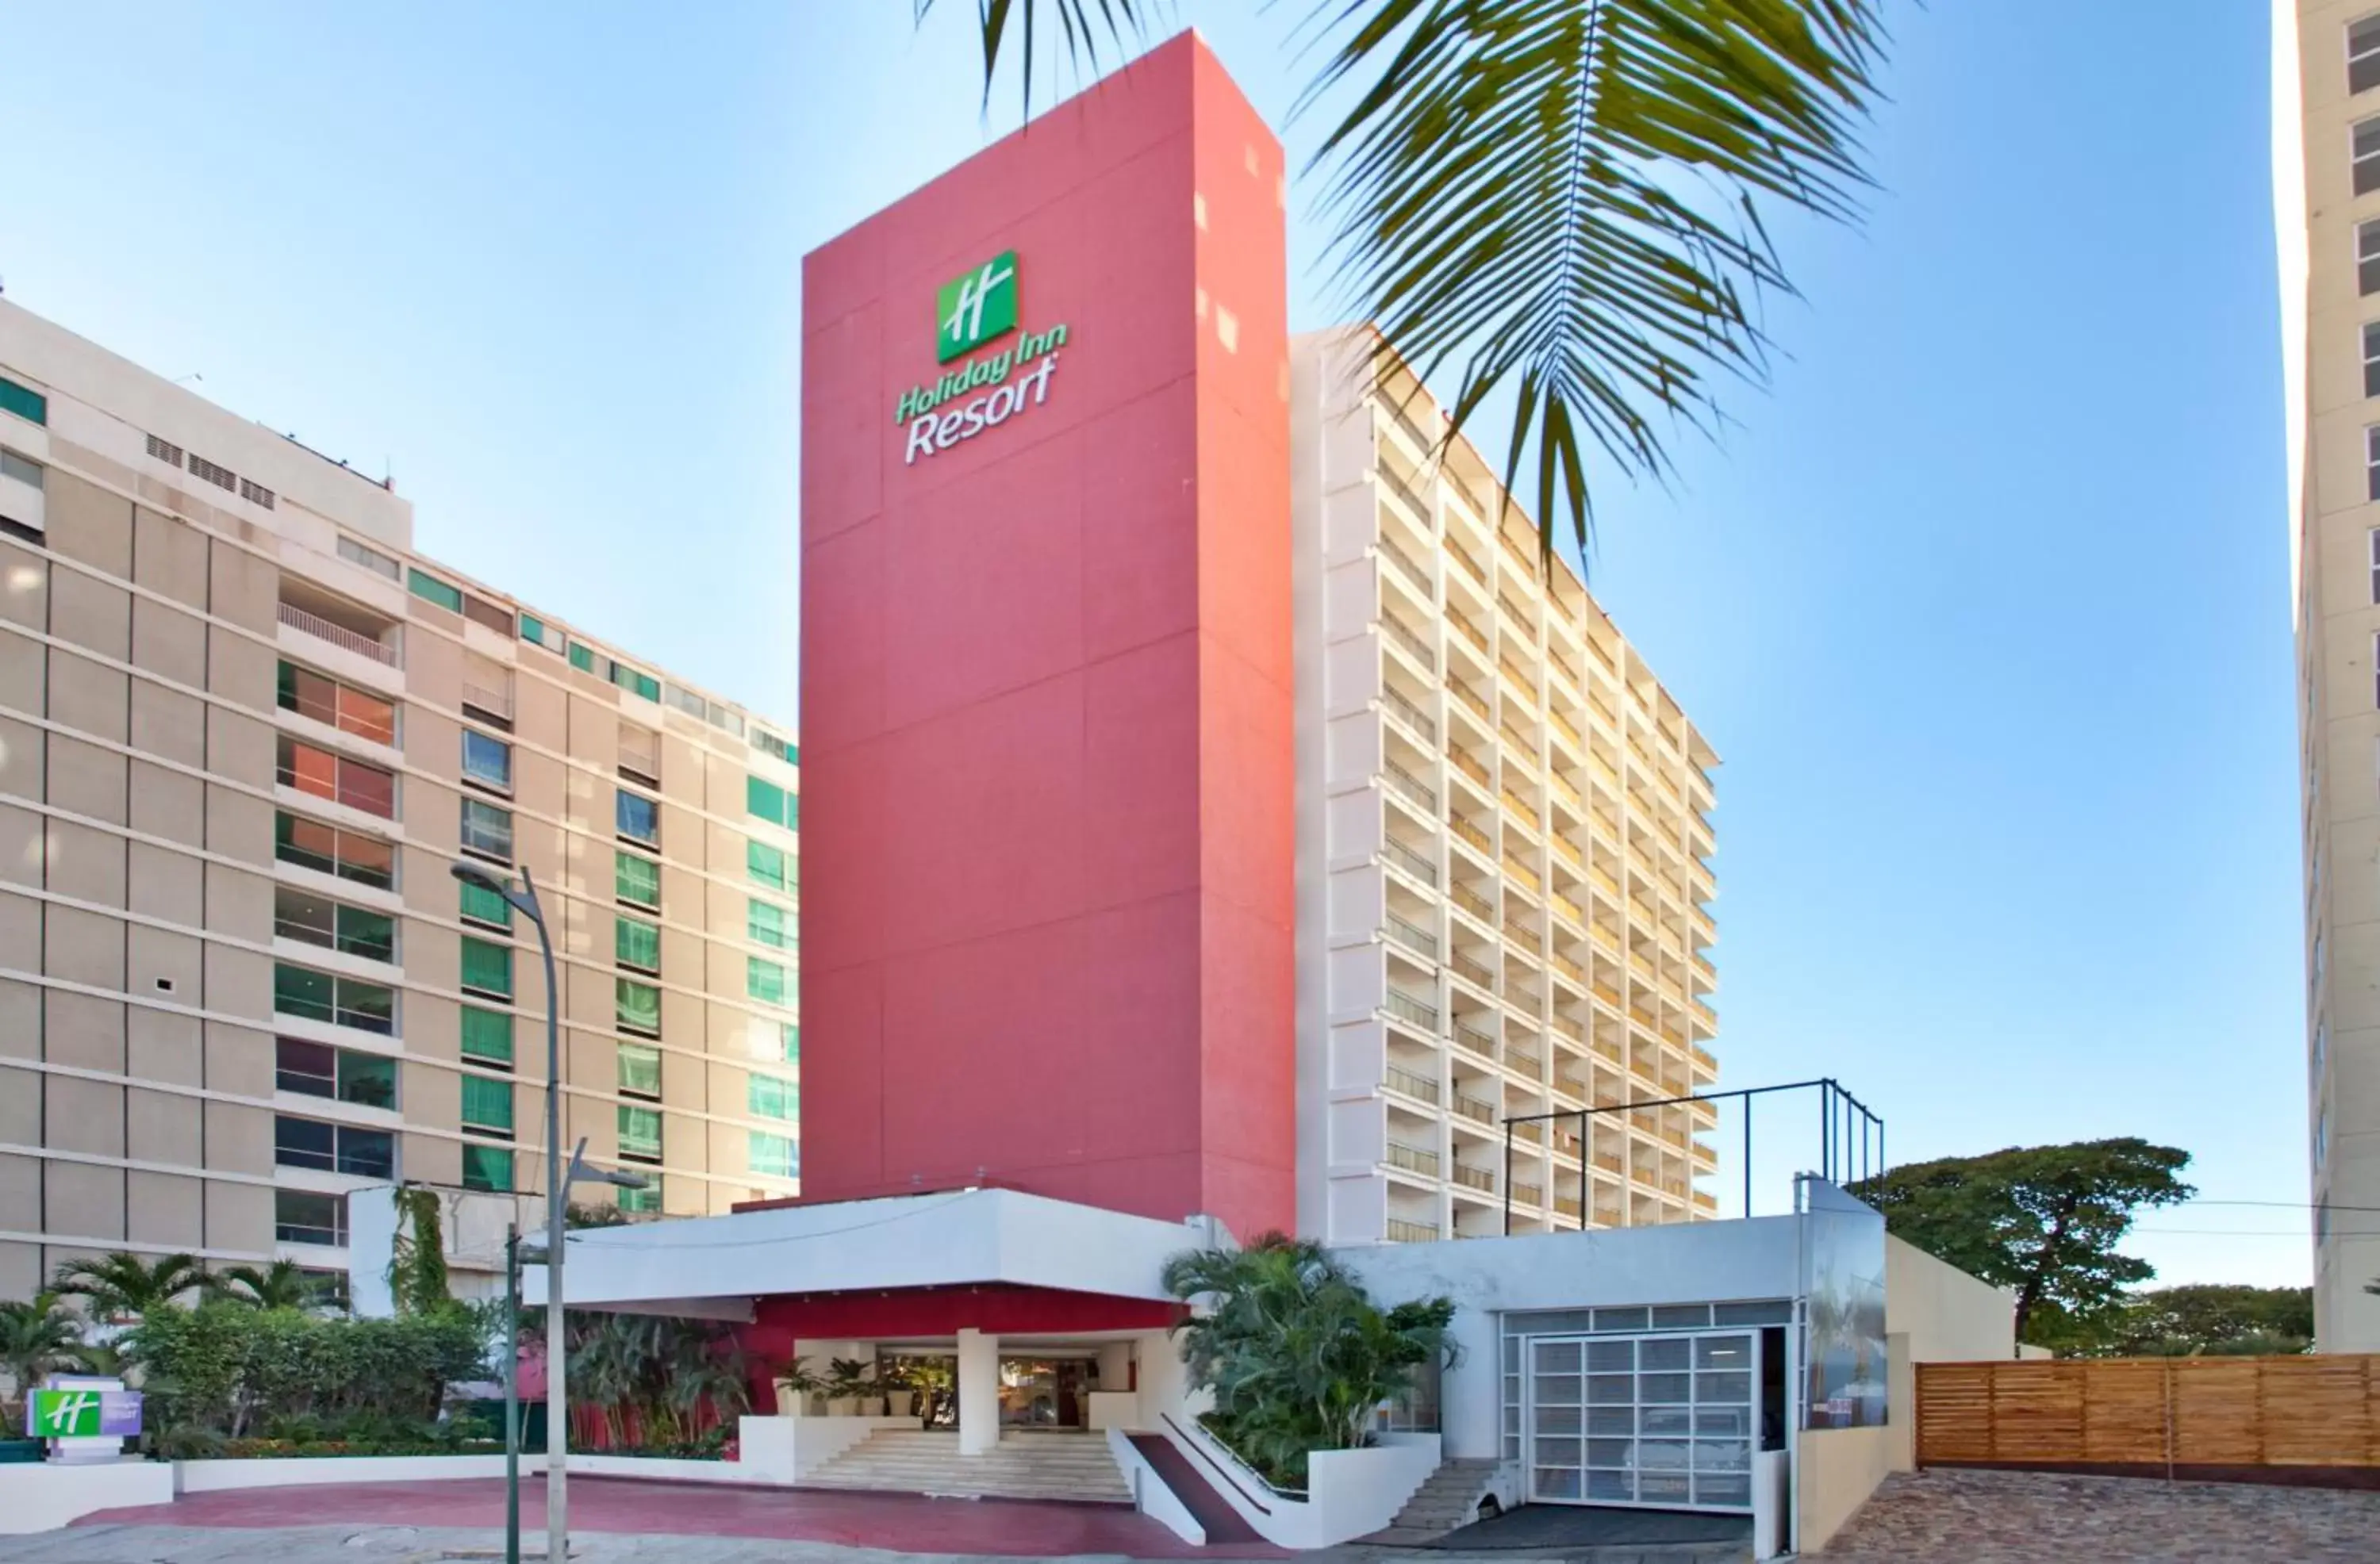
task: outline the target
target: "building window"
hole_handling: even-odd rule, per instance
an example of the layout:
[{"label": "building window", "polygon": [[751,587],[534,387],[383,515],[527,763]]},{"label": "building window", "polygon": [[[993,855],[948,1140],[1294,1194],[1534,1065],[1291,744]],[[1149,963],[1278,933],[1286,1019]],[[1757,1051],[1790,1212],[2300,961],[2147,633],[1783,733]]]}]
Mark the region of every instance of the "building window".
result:
[{"label": "building window", "polygon": [[619,838],[658,849],[658,804],[653,800],[621,788],[615,794],[615,828]]},{"label": "building window", "polygon": [[464,728],[461,739],[461,769],[464,780],[508,794],[511,790],[511,748],[509,745],[490,735]]},{"label": "building window", "polygon": [[625,1188],[619,1191],[617,1204],[621,1211],[635,1215],[657,1215],[662,1209],[662,1175],[648,1174],[643,1188]]},{"label": "building window", "polygon": [[512,1081],[466,1073],[461,1077],[460,1122],[463,1128],[476,1134],[508,1140],[514,1135],[514,1096]]},{"label": "building window", "polygon": [[288,1115],[275,1115],[275,1161],[279,1165],[340,1172],[383,1180],[394,1179],[395,1164],[394,1136],[388,1132],[324,1122]]},{"label": "building window", "polygon": [[36,490],[44,490],[44,468],[39,464],[14,452],[0,449],[0,478],[11,479]]},{"label": "building window", "polygon": [[466,618],[501,635],[510,637],[516,629],[513,611],[476,596],[465,594],[462,612]]},{"label": "building window", "polygon": [[566,641],[561,631],[548,624],[536,615],[524,612],[518,615],[518,634],[522,639],[550,651],[560,653],[565,650]]},{"label": "building window", "polygon": [[343,1101],[374,1109],[394,1109],[396,1106],[396,1061],[390,1057],[341,1049],[303,1039],[276,1038],[276,1087],[280,1090]]},{"label": "building window", "polygon": [[662,1065],[659,1049],[645,1045],[622,1043],[616,1047],[617,1090],[623,1095],[658,1100],[662,1094]]},{"label": "building window", "polygon": [[274,964],[274,1010],[278,1012],[383,1035],[395,1035],[395,994],[390,988],[285,964]]},{"label": "building window", "polygon": [[274,899],[274,935],[383,963],[395,962],[395,922],[389,915],[339,903],[292,886],[276,886]]},{"label": "building window", "polygon": [[393,889],[395,881],[393,844],[276,811],[275,823],[275,856],[279,860],[380,889]]},{"label": "building window", "polygon": [[478,800],[467,798],[461,801],[460,840],[461,851],[509,866],[513,856],[512,816],[509,811]]},{"label": "building window", "polygon": [[277,666],[277,704],[285,709],[392,747],[396,744],[395,706],[390,701],[342,685],[327,677],[282,661]]},{"label": "building window", "polygon": [[649,974],[658,974],[661,968],[660,932],[658,926],[623,916],[615,918],[615,958],[619,966]]},{"label": "building window", "polygon": [[751,1172],[756,1175],[785,1180],[796,1179],[799,1175],[798,1153],[793,1137],[759,1131],[749,1131],[747,1134],[747,1162]]},{"label": "building window", "polygon": [[465,991],[510,1000],[513,994],[512,948],[465,936],[461,940],[461,986]]},{"label": "building window", "polygon": [[615,979],[615,1022],[619,1029],[639,1036],[659,1037],[661,1032],[660,992],[658,987],[623,977]]},{"label": "building window", "polygon": [[657,1109],[622,1105],[616,1109],[619,1155],[622,1159],[659,1163],[662,1155],[662,1116]]},{"label": "building window", "polygon": [[612,668],[611,676],[613,684],[648,700],[659,703],[661,697],[660,682],[653,677],[615,661]]},{"label": "building window", "polygon": [[514,1153],[507,1148],[467,1142],[462,1147],[462,1185],[468,1190],[493,1193],[510,1193],[514,1187]]},{"label": "building window", "polygon": [[769,1063],[799,1063],[799,1024],[772,1018],[754,1016],[747,1019],[747,1052],[751,1059]]},{"label": "building window", "polygon": [[620,771],[656,787],[660,786],[660,734],[654,731],[637,724],[623,722],[620,727],[617,749],[617,767]]},{"label": "building window", "polygon": [[336,542],[337,556],[382,576],[393,583],[402,581],[403,569],[395,558],[343,536]]},{"label": "building window", "polygon": [[651,860],[624,850],[615,849],[615,897],[620,903],[650,910],[658,910],[660,904],[659,883],[659,865]]},{"label": "building window", "polygon": [[781,1007],[786,1004],[786,981],[785,969],[782,964],[757,957],[747,957],[747,995],[756,1000]]},{"label": "building window", "polygon": [[414,596],[459,615],[463,612],[464,595],[461,590],[428,575],[417,568],[410,568],[408,572],[408,588]]},{"label": "building window", "polygon": [[795,1083],[759,1073],[747,1076],[747,1109],[751,1116],[786,1122],[795,1122],[798,1119],[798,1086]]},{"label": "building window", "polygon": [[513,1015],[464,1004],[460,1009],[460,1052],[464,1058],[486,1064],[510,1069],[514,1061]]},{"label": "building window", "polygon": [[0,377],[0,411],[14,415],[37,425],[46,426],[46,400],[43,395],[5,377]]},{"label": "building window", "polygon": [[783,892],[791,892],[797,888],[797,869],[792,856],[782,850],[753,840],[747,840],[747,872],[752,882]]},{"label": "building window", "polygon": [[567,659],[572,667],[580,671],[592,673],[597,671],[598,656],[594,649],[584,642],[573,640],[569,643]]},{"label": "building window", "polygon": [[2350,94],[2360,93],[2380,84],[2380,14],[2351,22],[2347,29],[2348,74]]},{"label": "building window", "polygon": [[793,941],[786,913],[774,904],[753,897],[747,903],[747,938],[754,942],[782,950],[789,947]]},{"label": "building window", "polygon": [[395,773],[283,735],[276,743],[276,779],[282,783],[307,794],[385,818],[395,818]]},{"label": "building window", "polygon": [[2380,188],[2380,116],[2359,122],[2352,127],[2352,187],[2354,195],[2362,195]]},{"label": "building window", "polygon": [[783,738],[764,729],[755,728],[751,731],[750,742],[756,747],[788,764],[798,765],[798,748]]},{"label": "building window", "polygon": [[2326,1164],[2327,1142],[2327,1106],[2325,1102],[2318,1110],[2313,1136],[2313,1161],[2314,1169],[2318,1171]]},{"label": "building window", "polygon": [[496,890],[468,881],[459,882],[459,915],[465,921],[487,927],[507,929],[512,928],[514,908],[509,901]]},{"label": "building window", "polygon": [[343,1247],[348,1243],[344,1196],[279,1188],[274,1193],[276,1242]]},{"label": "building window", "polygon": [[787,830],[796,830],[798,823],[798,794],[791,794],[760,777],[747,777],[747,811],[753,817]]},{"label": "building window", "polygon": [[2317,1023],[2311,1056],[2311,1065],[2310,1075],[2319,1090],[2326,1061],[2327,1024],[2326,1017]]}]

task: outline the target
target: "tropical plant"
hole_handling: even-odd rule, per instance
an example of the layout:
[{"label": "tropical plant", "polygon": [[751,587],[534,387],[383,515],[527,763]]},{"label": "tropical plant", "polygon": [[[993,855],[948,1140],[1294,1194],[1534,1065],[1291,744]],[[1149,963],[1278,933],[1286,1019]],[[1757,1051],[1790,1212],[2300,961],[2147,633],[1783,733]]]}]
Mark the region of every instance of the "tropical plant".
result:
[{"label": "tropical plant", "polygon": [[2101,1349],[2120,1325],[2128,1289],[2155,1276],[2148,1262],[2117,1252],[2138,1211],[2188,1200],[2195,1191],[2179,1176],[2191,1158],[2187,1152],[2127,1137],[2083,1143],[2006,1149],[1984,1155],[1904,1165],[1852,1186],[1851,1192],[1883,1212],[1891,1233],[1994,1285],[2016,1290],[2015,1328],[2018,1340],[2070,1353]]},{"label": "tropical plant", "polygon": [[209,1286],[208,1275],[191,1254],[174,1254],[150,1262],[130,1252],[116,1252],[91,1258],[60,1263],[53,1277],[52,1290],[56,1295],[86,1298],[92,1315],[104,1322],[140,1318],[187,1294],[203,1291]]},{"label": "tropical plant", "polygon": [[1455,1305],[1442,1296],[1378,1308],[1354,1276],[1316,1242],[1269,1233],[1243,1251],[1191,1250],[1168,1259],[1162,1276],[1168,1291],[1202,1310],[1176,1327],[1190,1380],[1214,1396],[1208,1424],[1222,1440],[1279,1486],[1302,1485],[1309,1451],[1360,1448],[1368,1442],[1377,1408],[1411,1389],[1418,1370],[1444,1353]]},{"label": "tropical plant", "polygon": [[[1341,291],[1425,377],[1460,364],[1449,440],[1500,389],[1514,394],[1514,418],[1501,464],[1508,488],[1532,465],[1541,545],[1550,552],[1560,513],[1584,548],[1592,516],[1588,467],[1597,452],[1617,477],[1664,474],[1672,428],[1717,429],[1719,380],[1764,378],[1767,343],[1760,298],[1792,292],[1767,230],[1779,210],[1849,221],[1867,183],[1856,133],[1878,94],[1875,75],[1887,40],[1877,0],[1316,0],[1299,42],[1321,51],[1297,112],[1330,104],[1335,117],[1307,171],[1324,177],[1321,203]],[[1055,30],[1073,63],[1098,69],[1106,45],[1122,52],[1160,7],[1149,0],[980,0],[977,6],[987,99],[1009,42],[1017,42],[1026,110],[1031,111],[1037,40]]]},{"label": "tropical plant", "polygon": [[613,1449],[677,1447],[698,1442],[710,1419],[728,1424],[749,1408],[750,1361],[726,1328],[714,1322],[606,1313],[571,1314],[568,1375],[574,1400],[598,1410]]},{"label": "tropical plant", "polygon": [[228,1301],[261,1309],[309,1309],[322,1303],[326,1291],[322,1278],[310,1274],[296,1261],[281,1257],[266,1267],[234,1266],[211,1277],[212,1292]]},{"label": "tropical plant", "polygon": [[80,1341],[81,1323],[73,1313],[59,1304],[55,1294],[42,1293],[30,1300],[0,1301],[0,1377],[7,1380],[10,1395],[0,1402],[0,1426],[23,1427],[22,1412],[31,1392],[49,1374],[87,1365],[87,1350]]},{"label": "tropical plant", "polygon": [[398,1315],[430,1315],[451,1311],[455,1305],[452,1296],[443,1235],[443,1204],[438,1191],[425,1185],[406,1185],[395,1194],[398,1223],[385,1276]]}]

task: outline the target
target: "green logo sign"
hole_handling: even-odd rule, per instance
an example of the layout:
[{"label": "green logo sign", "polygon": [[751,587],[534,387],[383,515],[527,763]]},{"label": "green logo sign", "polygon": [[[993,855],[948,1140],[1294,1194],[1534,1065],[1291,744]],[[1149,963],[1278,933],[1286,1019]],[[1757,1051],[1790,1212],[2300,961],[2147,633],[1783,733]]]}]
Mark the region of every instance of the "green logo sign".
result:
[{"label": "green logo sign", "polygon": [[28,1421],[30,1437],[37,1438],[89,1437],[109,1436],[133,1437],[140,1431],[142,1397],[137,1392],[94,1388],[44,1389],[32,1391]]},{"label": "green logo sign", "polygon": [[1018,321],[1016,255],[1006,250],[974,270],[948,283],[939,290],[936,306],[938,362],[947,362],[1014,328]]}]

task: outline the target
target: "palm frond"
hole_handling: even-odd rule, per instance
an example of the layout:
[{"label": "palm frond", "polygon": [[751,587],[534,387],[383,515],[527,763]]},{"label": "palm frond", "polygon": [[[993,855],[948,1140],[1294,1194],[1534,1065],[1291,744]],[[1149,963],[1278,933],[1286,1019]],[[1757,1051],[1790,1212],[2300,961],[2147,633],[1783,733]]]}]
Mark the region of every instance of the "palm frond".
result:
[{"label": "palm frond", "polygon": [[1330,177],[1321,208],[1337,230],[1330,252],[1350,297],[1423,377],[1460,364],[1448,440],[1501,387],[1512,391],[1515,419],[1502,457],[1506,488],[1519,487],[1530,451],[1541,547],[1550,552],[1560,515],[1584,550],[1591,532],[1590,446],[1623,475],[1662,474],[1673,427],[1714,428],[1720,380],[1763,378],[1767,338],[1755,309],[1763,292],[1791,292],[1763,215],[1779,205],[1846,220],[1866,181],[1855,132],[1876,94],[1872,73],[1885,39],[1875,0],[1327,0],[1314,19],[1333,52],[1300,108],[1344,86],[1358,94],[1316,154]]},{"label": "palm frond", "polygon": [[[1072,64],[1095,75],[1101,67],[1104,48],[1121,55],[1144,31],[1156,0],[1045,0],[1059,28],[1065,56]],[[981,42],[985,103],[989,102],[1005,47],[1014,37],[1019,60],[1022,113],[1032,113],[1037,36],[1045,6],[1044,0],[976,0]],[[938,0],[914,0],[914,18],[921,26]]]}]

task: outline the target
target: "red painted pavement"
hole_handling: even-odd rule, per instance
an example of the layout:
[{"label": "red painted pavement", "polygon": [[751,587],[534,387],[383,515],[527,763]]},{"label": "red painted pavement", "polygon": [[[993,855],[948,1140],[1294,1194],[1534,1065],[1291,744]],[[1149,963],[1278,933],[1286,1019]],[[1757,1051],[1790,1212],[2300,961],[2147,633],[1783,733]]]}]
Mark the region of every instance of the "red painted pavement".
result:
[{"label": "red painted pavement", "polygon": [[[1262,1546],[1192,1548],[1153,1522],[1123,1507],[993,1500],[933,1499],[911,1496],[743,1487],[580,1477],[571,1483],[571,1524],[585,1533],[745,1537],[818,1542],[902,1552],[1051,1558],[1099,1553],[1138,1558],[1286,1558],[1287,1551]],[[499,1529],[504,1524],[504,1489],[500,1479],[249,1489],[191,1495],[170,1505],[100,1511],[75,1522],[269,1529],[329,1523]],[[544,1521],[541,1482],[523,1485],[523,1531],[541,1534]]]}]

